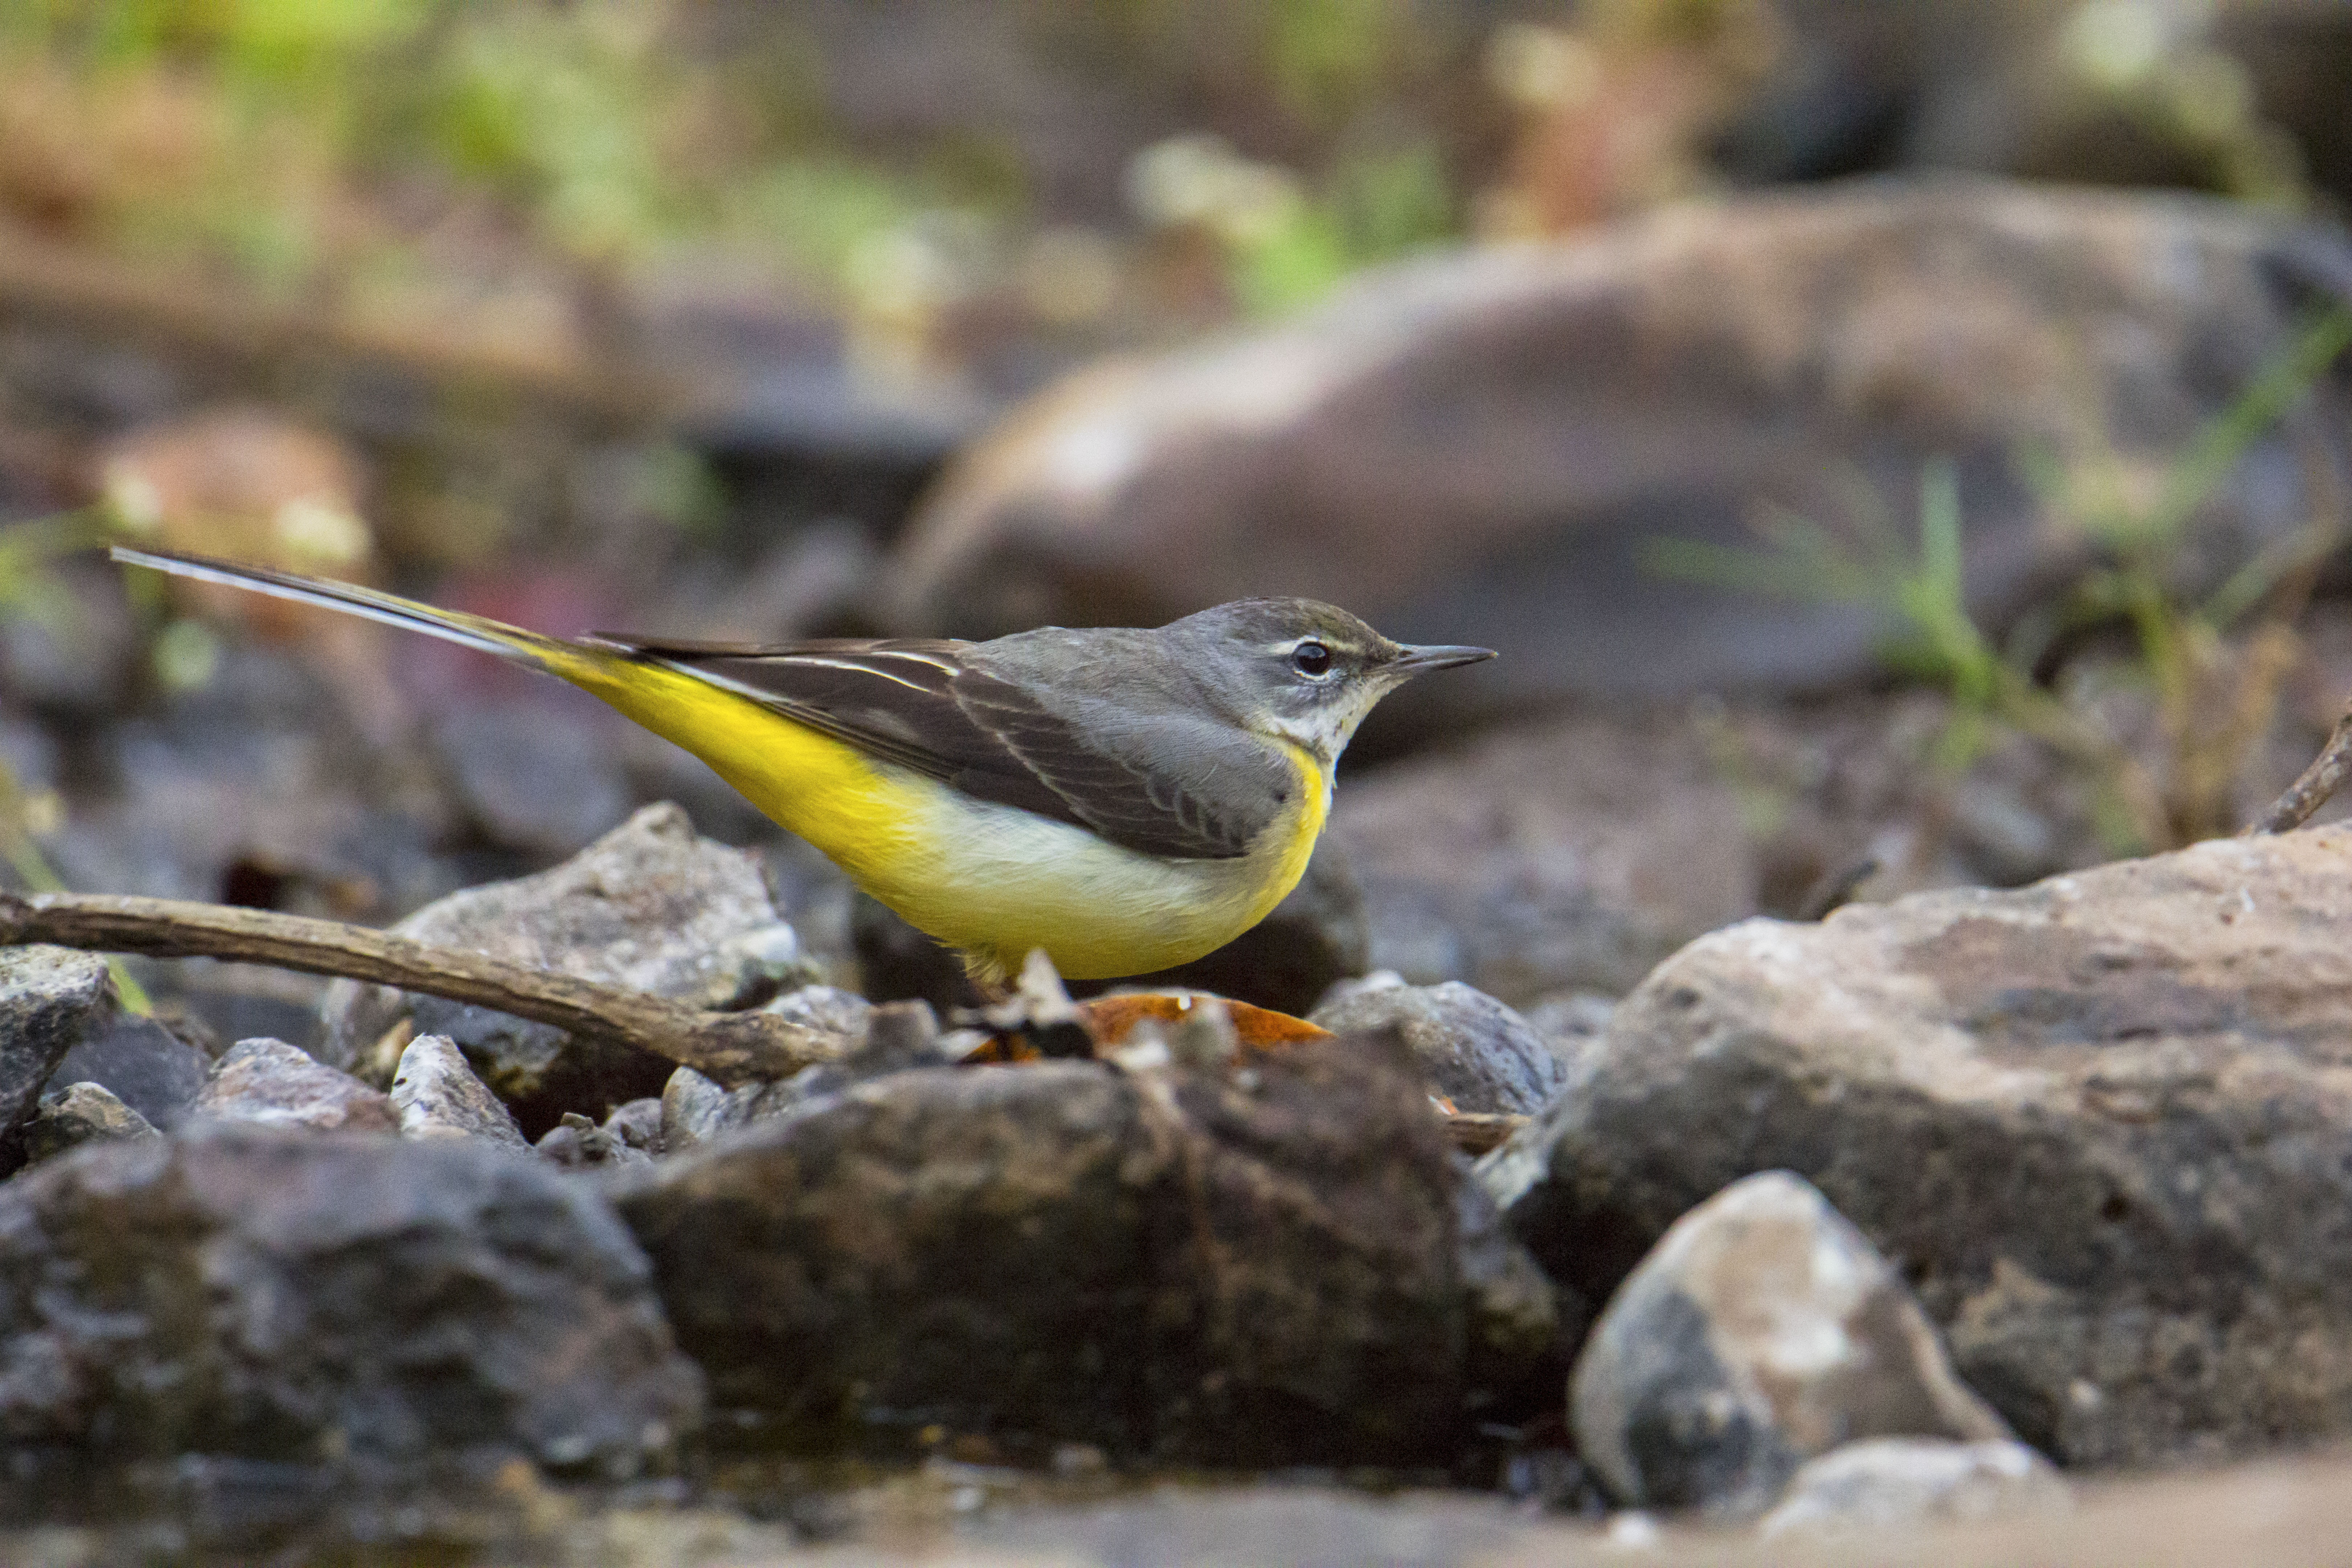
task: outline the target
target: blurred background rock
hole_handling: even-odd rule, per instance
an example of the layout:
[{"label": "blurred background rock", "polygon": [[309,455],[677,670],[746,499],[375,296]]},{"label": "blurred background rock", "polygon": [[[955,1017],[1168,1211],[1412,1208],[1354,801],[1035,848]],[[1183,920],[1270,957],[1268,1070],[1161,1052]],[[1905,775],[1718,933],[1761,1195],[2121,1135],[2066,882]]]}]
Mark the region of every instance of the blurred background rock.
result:
[{"label": "blurred background rock", "polygon": [[[767,846],[801,929],[854,965],[846,895],[701,769],[583,699],[372,627],[124,580],[84,548],[114,532],[372,581],[561,632],[601,626],[746,640],[873,631],[988,635],[1038,622],[1155,621],[1247,592],[1334,597],[1402,637],[1492,643],[1505,659],[1380,715],[1341,797],[1321,902],[1292,911],[1279,999],[1340,970],[1474,981],[1516,1002],[1623,990],[1680,942],[1742,914],[1947,883],[2006,882],[2222,830],[2293,774],[2352,689],[2340,544],[2352,475],[2352,380],[2325,312],[2352,299],[2352,8],[2321,0],[1191,0],[749,4],[742,0],[28,0],[0,16],[0,847],[17,876],[390,921],[460,885],[547,865],[663,796],[721,838]],[[188,971],[184,987],[282,1033],[308,1014],[300,986]]]}]

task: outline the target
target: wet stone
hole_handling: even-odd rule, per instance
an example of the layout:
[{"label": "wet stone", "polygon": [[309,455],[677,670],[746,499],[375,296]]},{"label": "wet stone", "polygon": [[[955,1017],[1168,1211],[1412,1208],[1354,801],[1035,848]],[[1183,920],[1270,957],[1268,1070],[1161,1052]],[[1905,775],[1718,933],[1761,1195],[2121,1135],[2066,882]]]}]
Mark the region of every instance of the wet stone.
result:
[{"label": "wet stone", "polygon": [[296,1047],[276,1039],[241,1040],[226,1054],[190,1108],[191,1116],[316,1131],[395,1134],[401,1131],[401,1119],[390,1097],[351,1076],[317,1061]]},{"label": "wet stone", "polygon": [[161,1135],[144,1118],[100,1084],[77,1082],[46,1091],[24,1135],[27,1161],[41,1162],[86,1142],[107,1140],[152,1139]]},{"label": "wet stone", "polygon": [[471,1070],[453,1041],[443,1036],[422,1036],[404,1049],[389,1095],[404,1138],[479,1138],[521,1149],[526,1142],[506,1107]]},{"label": "wet stone", "polygon": [[2010,1436],[1999,1417],[1951,1373],[1930,1322],[1884,1258],[1806,1182],[1786,1173],[1764,1173],[1740,1181],[1677,1221],[1608,1302],[1578,1359],[1570,1389],[1570,1415],[1579,1451],[1625,1504],[1743,1514],[1767,1508],[1804,1461],[1856,1439],[1900,1435],[1991,1441]]}]

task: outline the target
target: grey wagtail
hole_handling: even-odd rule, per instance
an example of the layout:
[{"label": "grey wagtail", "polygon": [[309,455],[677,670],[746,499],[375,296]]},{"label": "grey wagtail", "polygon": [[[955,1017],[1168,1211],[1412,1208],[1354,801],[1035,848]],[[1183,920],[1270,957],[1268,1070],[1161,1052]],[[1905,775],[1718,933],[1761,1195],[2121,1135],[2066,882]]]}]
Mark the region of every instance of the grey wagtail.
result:
[{"label": "grey wagtail", "polygon": [[1419,673],[1494,658],[1484,647],[1400,646],[1334,606],[1293,597],[1239,600],[1153,628],[1038,629],[989,640],[830,640],[754,647],[603,637],[560,639],[364,588],[190,555],[115,547],[114,560],[350,613],[496,655],[562,678],[701,759],[773,821],[819,848],[870,895],[962,955],[977,980],[999,984],[1041,947],[1065,977],[1109,978],[1169,967],[1208,953],[1259,922],[1299,880],[1328,814],[1335,764],[1362,719],[1382,697]]}]

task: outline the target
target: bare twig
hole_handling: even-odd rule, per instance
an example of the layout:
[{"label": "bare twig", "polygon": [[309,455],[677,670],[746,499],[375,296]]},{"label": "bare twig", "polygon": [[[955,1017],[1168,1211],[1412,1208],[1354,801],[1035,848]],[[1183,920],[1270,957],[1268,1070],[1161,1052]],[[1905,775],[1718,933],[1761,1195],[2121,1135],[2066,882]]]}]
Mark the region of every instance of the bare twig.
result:
[{"label": "bare twig", "polygon": [[2323,751],[2284,794],[2242,831],[2242,836],[2285,833],[2302,825],[2331,797],[2352,773],[2352,707],[2336,722]]},{"label": "bare twig", "polygon": [[373,982],[496,1010],[645,1050],[687,1066],[725,1085],[783,1077],[841,1054],[843,1040],[769,1014],[700,1012],[651,994],[515,965],[461,949],[430,944],[359,926],[271,911],[150,898],[51,892],[0,896],[0,944],[43,942],[79,949],[169,957],[206,956]]}]

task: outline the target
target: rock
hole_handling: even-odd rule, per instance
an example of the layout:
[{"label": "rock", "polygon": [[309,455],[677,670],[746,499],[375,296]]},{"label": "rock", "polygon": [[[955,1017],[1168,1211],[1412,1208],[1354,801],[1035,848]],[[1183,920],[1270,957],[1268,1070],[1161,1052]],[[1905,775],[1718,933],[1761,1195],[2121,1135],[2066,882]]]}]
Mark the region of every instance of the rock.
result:
[{"label": "rock", "polygon": [[614,1195],[652,1260],[681,1344],[705,1366],[715,1404],[759,1410],[809,1442],[893,1419],[1034,1431],[1133,1452],[1149,1436],[1132,1429],[1150,1351],[1157,1285],[1147,1249],[1154,1189],[1171,1177],[1170,1156],[1131,1085],[1099,1067],[1057,1065],[929,1070],[866,1083],[661,1164]]},{"label": "rock", "polygon": [[[1454,1192],[1459,1172],[1411,1065],[1383,1035],[1288,1047],[1233,1075],[1176,1073],[1167,1081],[1191,1138],[1180,1172],[1182,1253],[1163,1263],[1195,1295],[1199,1340],[1190,1389],[1161,1415],[1177,1449],[1234,1464],[1335,1461],[1342,1457],[1395,1460],[1445,1451],[1475,1394],[1465,1353],[1465,1272],[1462,1217]],[[1513,1370],[1492,1360],[1509,1342],[1493,1332],[1494,1279],[1480,1279],[1483,1374],[1508,1385]],[[1512,1268],[1511,1289],[1522,1295],[1534,1287],[1533,1271]],[[1532,1322],[1520,1345],[1532,1353],[1540,1331]],[[1541,1312],[1525,1305],[1511,1315],[1524,1324]]]},{"label": "rock", "polygon": [[429,730],[436,755],[445,763],[466,808],[492,842],[544,856],[572,855],[624,821],[630,808],[627,778],[593,718],[585,720],[570,703],[520,695],[510,700],[456,705],[435,720]]},{"label": "rock", "polygon": [[1456,981],[1432,986],[1410,986],[1390,975],[1388,984],[1368,983],[1344,989],[1315,1009],[1308,1020],[1339,1035],[1393,1027],[1422,1068],[1428,1087],[1465,1112],[1530,1114],[1539,1110],[1567,1081],[1566,1061],[1519,1015],[1489,996]]},{"label": "rock", "polygon": [[691,1068],[680,1065],[666,1083],[661,1098],[660,1143],[664,1152],[677,1153],[708,1142],[729,1129],[772,1118],[760,1113],[772,1101],[780,1110],[800,1102],[797,1093],[774,1094],[777,1085],[770,1083],[744,1085],[731,1090]]},{"label": "rock", "polygon": [[541,1157],[566,1167],[613,1166],[649,1163],[651,1156],[617,1134],[575,1112],[565,1112],[559,1125],[540,1139],[535,1148]]},{"label": "rock", "polygon": [[1569,990],[1548,994],[1519,1010],[1530,1028],[1553,1045],[1555,1051],[1572,1062],[1580,1058],[1587,1045],[1604,1036],[1616,1004],[1612,998],[1591,991]]},{"label": "rock", "polygon": [[[1496,647],[1496,663],[1384,702],[1363,742],[1457,729],[1466,710],[1511,710],[1579,691],[1673,693],[1735,687],[1816,689],[1874,670],[1884,622],[1865,607],[1733,591],[1666,574],[1650,552],[1661,536],[1753,546],[1756,509],[1774,503],[1830,526],[1853,522],[1856,476],[1908,518],[1924,461],[1950,456],[1960,468],[1973,608],[1997,622],[2079,568],[2084,547],[2018,474],[2017,454],[2042,447],[2089,467],[2112,453],[2134,474],[2167,465],[2291,342],[2315,298],[2343,297],[2352,265],[2342,238],[2217,203],[1944,179],[1853,185],[1676,206],[1558,243],[1442,254],[1360,277],[1311,313],[1240,341],[1084,372],[1002,423],[931,491],[898,549],[900,628],[983,637],[1045,623],[1150,625],[1244,594],[1298,593],[1347,605],[1394,637]],[[2300,451],[2347,465],[2347,391],[2339,378],[2269,431],[2201,514],[2183,560],[2207,579],[2304,529],[2315,501]],[[2086,442],[2082,409],[2109,411]]]},{"label": "rock", "polygon": [[[860,1082],[622,1179],[614,1197],[651,1256],[680,1340],[705,1365],[718,1403],[764,1413],[777,1438],[799,1447],[891,1441],[928,1424],[1002,1439],[1091,1443],[1108,1454],[1213,1457],[1219,1465],[1410,1458],[1451,1452],[1465,1422],[1467,1311],[1454,1169],[1418,1082],[1393,1046],[1321,1041],[1266,1057],[1230,1082],[1175,1071],[1121,1074],[1097,1063],[919,1068]],[[1524,1266],[1507,1289],[1497,1268],[1483,1270],[1499,1307],[1505,1289],[1547,1289]],[[1523,1326],[1542,1314],[1521,1302]]]},{"label": "rock", "polygon": [[648,1097],[630,1101],[615,1108],[604,1123],[604,1131],[630,1148],[652,1154],[661,1152],[661,1100]]},{"label": "rock", "polygon": [[2009,1436],[1999,1417],[1951,1375],[1928,1320],[1885,1260],[1806,1182],[1780,1171],[1748,1176],[1677,1220],[1608,1302],[1578,1359],[1570,1388],[1570,1418],[1580,1454],[1625,1504],[1745,1514],[1767,1508],[1803,1462],[1857,1438],[1916,1435],[1985,1442]]},{"label": "rock", "polygon": [[1256,926],[1213,952],[1178,968],[1131,977],[1117,984],[1151,990],[1200,990],[1301,1016],[1334,984],[1366,972],[1370,935],[1361,891],[1346,863],[1346,852],[1328,837],[1317,849],[1300,883]]},{"label": "rock", "polygon": [[281,1041],[263,1038],[241,1041],[226,1054],[188,1110],[191,1116],[326,1131],[398,1133],[403,1121],[389,1096]]},{"label": "rock", "polygon": [[2015,1441],[1962,1443],[1909,1438],[1883,1438],[1851,1443],[1810,1461],[1795,1473],[1781,1501],[1759,1522],[1761,1534],[1775,1536],[1797,1531],[1880,1531],[1933,1521],[1977,1521],[2000,1516],[2058,1513],[2071,1507],[2071,1495],[2053,1466],[2033,1449]]},{"label": "rock", "polygon": [[[751,1007],[811,977],[811,970],[771,900],[755,856],[700,839],[677,806],[650,805],[570,861],[536,876],[466,889],[423,908],[394,928],[404,935],[709,1007]],[[543,1134],[567,1110],[604,1113],[612,1105],[659,1093],[671,1064],[646,1053],[572,1038],[562,1030],[477,1007],[379,987],[337,983],[324,1006],[329,1027],[323,1059],[351,1066],[404,1014],[422,1033],[451,1037],[529,1135]]]},{"label": "rock", "polygon": [[478,1142],[320,1139],[262,1127],[211,1124],[172,1138],[86,1148],[43,1165],[0,1193],[0,1445],[63,1445],[111,1462],[199,1454],[394,1475],[504,1451],[564,1470],[625,1476],[661,1458],[700,1418],[700,1382],[674,1347],[638,1248],[592,1190],[543,1166]]},{"label": "rock", "polygon": [[478,1138],[520,1149],[527,1144],[510,1112],[468,1068],[461,1052],[448,1037],[425,1035],[414,1040],[403,1051],[389,1096],[404,1136],[411,1138]]},{"label": "rock", "polygon": [[68,1053],[91,1032],[111,995],[107,963],[98,955],[45,944],[0,948],[0,1175],[23,1163],[22,1131],[34,1113],[39,1093]]},{"label": "rock", "polygon": [[863,1038],[875,1011],[874,1005],[858,994],[830,985],[816,984],[800,986],[765,1004],[761,1010],[805,1026],[849,1038]]},{"label": "rock", "polygon": [[[362,515],[368,481],[360,456],[335,436],[299,426],[263,406],[222,406],[150,425],[111,441],[98,459],[108,507],[125,534],[163,546],[301,572],[357,573],[370,558],[373,542]],[[238,594],[215,584],[183,582],[171,585],[173,597],[196,605],[225,607],[227,617],[291,637],[295,628],[316,625],[283,602]]]},{"label": "rock", "polygon": [[1652,716],[1577,715],[1486,738],[1456,752],[1394,765],[1341,783],[1327,837],[1345,856],[1360,887],[1370,935],[1368,962],[1421,985],[1458,979],[1514,1005],[1569,987],[1620,995],[1685,941],[1757,910],[1761,872],[1738,791],[1714,763],[1698,725]]},{"label": "rock", "polygon": [[98,1083],[75,1082],[45,1093],[23,1137],[27,1162],[40,1162],[83,1143],[94,1141],[151,1139],[162,1136],[147,1120]]},{"label": "rock", "polygon": [[[658,1105],[658,1135],[663,1152],[675,1153],[709,1141],[726,1131],[773,1119],[814,1095],[830,1092],[871,1077],[915,1064],[887,1047],[877,1056],[862,1048],[877,1009],[857,994],[828,986],[808,986],[774,1000],[764,1009],[862,1043],[834,1061],[813,1066],[787,1079],[749,1082],[730,1089],[689,1068],[679,1066],[666,1083]],[[889,1006],[925,1006],[921,1004],[886,1004]]]},{"label": "rock", "polygon": [[[236,641],[225,646],[212,678],[200,687],[164,693],[132,716],[93,729],[91,763],[120,785],[85,808],[79,800],[51,847],[59,876],[75,887],[217,902],[248,902],[356,920],[380,920],[448,890],[450,868],[436,846],[446,838],[403,753],[374,748],[359,730],[314,640],[331,623],[310,618],[301,654]],[[387,685],[381,653],[343,665],[345,670]],[[224,589],[235,600],[268,605],[277,600]],[[281,1027],[230,1029],[232,1038]],[[348,624],[371,636],[381,629],[353,619]]]},{"label": "rock", "polygon": [[1591,1315],[1587,1302],[1551,1283],[1524,1248],[1517,1244],[1491,1198],[1476,1181],[1465,1181],[1456,1192],[1457,1252],[1468,1310],[1466,1372],[1472,1403],[1484,1422],[1524,1422],[1538,1415],[1555,1423],[1570,1348],[1582,1337]]},{"label": "rock", "polygon": [[214,1065],[212,1057],[153,1018],[120,1013],[100,1024],[68,1051],[50,1078],[53,1086],[87,1082],[101,1086],[146,1121],[167,1128],[184,1112],[206,1083]]},{"label": "rock", "polygon": [[2021,891],[1932,893],[1843,910],[1815,926],[1752,921],[1694,942],[1622,1003],[1570,1095],[1481,1167],[1517,1233],[1555,1278],[1594,1299],[1608,1292],[1683,1211],[1749,1172],[1783,1167],[1805,1175],[1890,1258],[1942,1331],[1959,1374],[2035,1447],[2071,1466],[2249,1450],[2352,1432],[2352,1237],[2329,1220],[2352,1205],[2352,1112],[2335,1087],[2352,984],[2352,827],[2221,842],[2054,879]]}]

